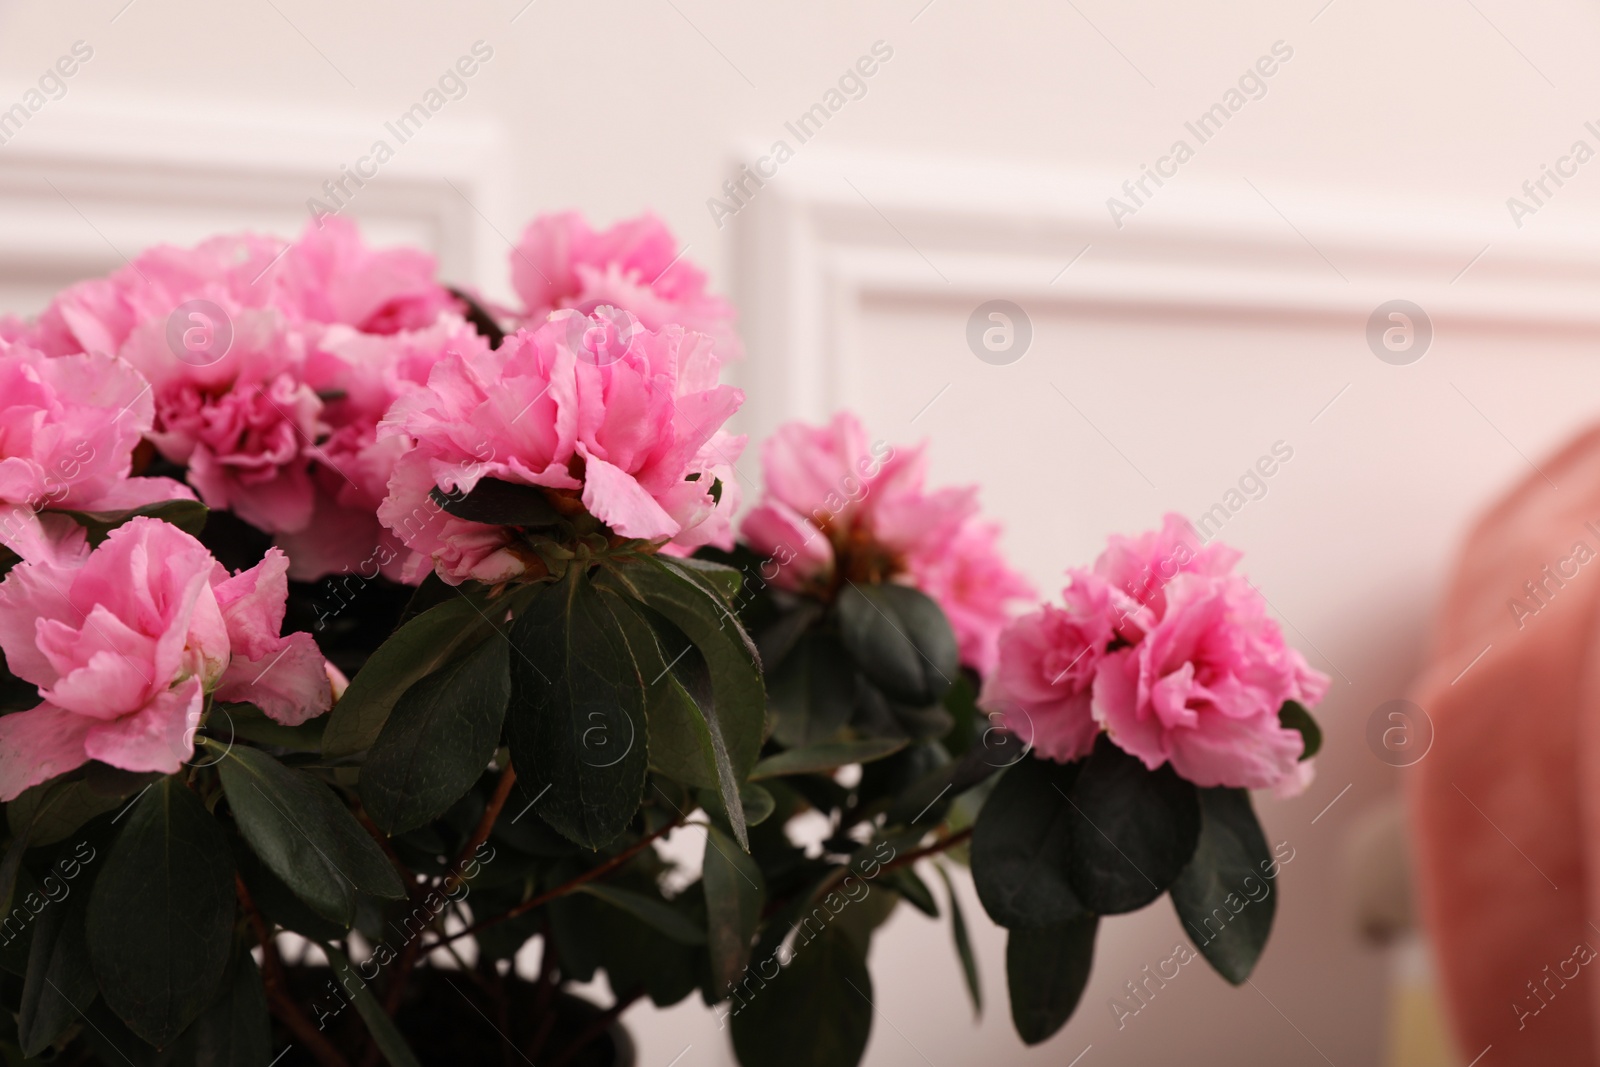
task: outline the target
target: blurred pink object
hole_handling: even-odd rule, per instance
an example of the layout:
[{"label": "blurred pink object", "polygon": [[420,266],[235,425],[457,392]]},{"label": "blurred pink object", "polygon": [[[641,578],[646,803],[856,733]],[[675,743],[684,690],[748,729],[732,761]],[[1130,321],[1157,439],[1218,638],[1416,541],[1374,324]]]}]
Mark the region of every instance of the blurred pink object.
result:
[{"label": "blurred pink object", "polygon": [[1429,663],[1411,696],[1431,721],[1432,742],[1424,757],[1407,771],[1421,907],[1464,1062],[1495,1046],[1488,1063],[1562,1064],[1566,1067],[1600,1064],[1600,977],[1590,965],[1600,941],[1600,844],[1600,615],[1600,432],[1599,427],[1579,437],[1496,504],[1471,531],[1440,609]]}]

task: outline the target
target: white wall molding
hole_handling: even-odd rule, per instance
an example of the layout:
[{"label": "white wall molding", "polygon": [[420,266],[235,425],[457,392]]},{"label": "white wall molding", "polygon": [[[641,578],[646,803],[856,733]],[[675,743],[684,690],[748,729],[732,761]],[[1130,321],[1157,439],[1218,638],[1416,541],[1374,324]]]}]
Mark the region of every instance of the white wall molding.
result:
[{"label": "white wall molding", "polygon": [[[802,148],[733,218],[735,276],[751,358],[739,371],[748,390],[747,429],[759,436],[787,417],[818,418],[853,399],[848,338],[865,301],[908,300],[972,306],[994,297],[1074,315],[1148,320],[1152,317],[1266,322],[1359,329],[1377,305],[1401,297],[1423,306],[1438,330],[1530,331],[1600,338],[1600,219],[1583,226],[1514,229],[1498,205],[1356,203],[1301,189],[1256,190],[1243,178],[1231,185],[1210,185],[1178,175],[1119,230],[1111,221],[1105,198],[1120,192],[1121,177]],[[749,150],[738,162],[752,164],[764,153]]]},{"label": "white wall molding", "polygon": [[409,241],[437,254],[442,276],[452,283],[482,284],[497,294],[514,222],[505,210],[504,137],[499,125],[440,113],[403,145],[385,126],[385,116],[330,113],[226,110],[191,101],[128,101],[116,106],[83,106],[70,97],[48,104],[0,149],[0,310],[37,308],[50,293],[78,279],[104,273],[153,243],[191,243],[216,232],[250,229],[292,236],[309,221],[308,198],[326,198],[322,185],[385,139],[396,152],[349,201],[347,212],[377,245]]}]

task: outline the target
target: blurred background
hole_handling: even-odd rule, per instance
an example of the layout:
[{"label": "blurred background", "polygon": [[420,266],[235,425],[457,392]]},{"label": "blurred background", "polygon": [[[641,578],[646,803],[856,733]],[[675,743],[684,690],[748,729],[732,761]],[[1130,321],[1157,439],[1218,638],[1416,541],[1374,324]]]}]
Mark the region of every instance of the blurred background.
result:
[{"label": "blurred background", "polygon": [[[1449,1050],[1431,1006],[1428,950],[1413,932],[1396,798],[1412,769],[1367,742],[1369,720],[1413,685],[1451,559],[1472,516],[1592,417],[1600,394],[1600,81],[1593,60],[1600,10],[1568,0],[1296,0],[1285,2],[866,0],[750,4],[724,0],[470,0],[459,3],[280,0],[0,0],[0,311],[33,312],[66,283],[112,269],[150,243],[190,243],[222,228],[297,233],[318,207],[356,217],[376,244],[410,240],[436,252],[445,278],[508,297],[510,244],[535,213],[577,208],[598,225],[651,209],[737,305],[750,355],[731,374],[750,394],[741,424],[756,443],[781,420],[855,407],[877,438],[930,441],[935,483],[979,482],[1014,559],[1048,597],[1116,531],[1146,530],[1177,510],[1245,552],[1245,568],[1310,662],[1334,677],[1317,780],[1300,799],[1257,798],[1270,841],[1290,844],[1277,927],[1251,986],[1233,989],[1205,967],[1187,967],[1136,1015],[1119,1019],[1110,1002],[1186,937],[1166,903],[1104,923],[1094,975],[1075,1019],[1046,1047],[1024,1050],[1005,1017],[1004,941],[964,886],[989,1003],[974,1021],[945,928],[903,908],[873,947],[879,1012],[866,1062],[888,1065],[1229,1063],[1467,1065],[1480,1050]],[[732,1064],[714,1017],[693,999],[665,1013],[642,1007],[628,1015],[647,1067]],[[741,466],[751,496],[760,470],[754,446]]]}]

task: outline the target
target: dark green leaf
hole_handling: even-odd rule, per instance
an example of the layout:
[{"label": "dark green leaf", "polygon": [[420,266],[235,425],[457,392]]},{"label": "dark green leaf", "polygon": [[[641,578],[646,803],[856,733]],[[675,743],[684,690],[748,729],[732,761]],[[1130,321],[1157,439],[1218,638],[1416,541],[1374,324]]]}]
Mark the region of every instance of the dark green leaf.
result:
[{"label": "dark green leaf", "polygon": [[836,605],[843,641],[863,673],[892,699],[918,707],[938,703],[959,673],[959,652],[951,625],[933,600],[911,587],[892,583],[862,585],[851,582],[841,589]]},{"label": "dark green leaf", "polygon": [[36,923],[18,1017],[18,1038],[25,1056],[37,1057],[71,1025],[99,994],[88,950],[85,926],[89,894],[87,887],[79,887],[66,900],[53,900],[43,909]]},{"label": "dark green leaf", "polygon": [[341,984],[350,997],[378,1048],[391,1067],[422,1067],[387,1013],[378,1001],[367,984],[358,977],[347,981],[344,976],[358,974],[344,954],[331,945],[325,943],[322,947],[336,975],[340,976]]},{"label": "dark green leaf", "polygon": [[792,605],[784,605],[783,610],[768,622],[755,637],[762,662],[770,678],[803,635],[811,629],[825,614],[825,606],[814,598],[796,599]]},{"label": "dark green leaf", "polygon": [[671,626],[672,634],[661,633],[663,650],[679,657],[678,638],[687,638],[697,650],[704,670],[690,657],[673,665],[673,672],[701,712],[711,744],[717,772],[717,788],[730,815],[732,828],[742,847],[747,845],[747,831],[742,811],[738,811],[738,787],[758,758],[765,727],[765,695],[754,645],[724,601],[692,571],[655,560],[643,560],[602,574],[601,583],[624,598],[643,604],[642,617],[653,620],[658,616]]},{"label": "dark green leaf", "polygon": [[593,880],[578,889],[630,914],[678,943],[692,946],[705,945],[708,932],[695,924],[683,913],[664,901],[646,894]]},{"label": "dark green leaf", "polygon": [[110,1008],[140,1037],[159,1048],[171,1043],[211,1002],[228,964],[235,907],[234,877],[224,833],[200,800],[174,775],[155,783],[123,818],[123,826],[93,886],[87,921],[89,952],[102,996]]},{"label": "dark green leaf", "polygon": [[739,1061],[747,1067],[856,1067],[864,1052],[873,1022],[872,987],[862,948],[837,925],[829,925],[818,934],[798,935],[789,964],[767,981],[767,960],[754,970],[760,974],[740,984],[732,1002],[732,1039]]},{"label": "dark green leaf", "polygon": [[1063,765],[1030,757],[1011,767],[998,782],[976,821],[971,848],[972,872],[980,900],[993,921],[1010,928],[1062,925],[1086,913],[1067,876],[1071,850],[1069,794],[1079,774],[1081,763]]},{"label": "dark green leaf", "polygon": [[711,586],[726,600],[731,601],[736,598],[742,586],[743,576],[737,568],[708,560],[689,557],[674,557],[672,565],[694,573],[702,582]]},{"label": "dark green leaf", "polygon": [[1170,889],[1171,899],[1187,931],[1194,935],[1196,946],[1218,973],[1235,985],[1242,984],[1251,974],[1270,934],[1276,905],[1273,883],[1266,874],[1274,861],[1245,790],[1220,787],[1199,790],[1203,829],[1192,859]]},{"label": "dark green leaf", "polygon": [[230,836],[231,851],[237,872],[244,882],[254,905],[267,920],[314,941],[338,940],[344,937],[351,926],[327,919],[318,914],[274,874],[239,835]]},{"label": "dark green leaf", "polygon": [[737,980],[748,961],[766,899],[765,880],[759,865],[716,827],[711,825],[707,830],[707,842],[703,865],[703,879],[708,921],[707,929],[713,990],[726,990]]},{"label": "dark green leaf", "polygon": [[258,749],[234,745],[217,764],[226,797],[243,837],[268,867],[319,915],[347,927],[354,918],[357,891],[395,900],[405,896],[405,887],[388,858],[328,785],[305,771],[289,768]]},{"label": "dark green leaf", "polygon": [[906,901],[931,918],[939,918],[939,910],[937,902],[931,890],[923,879],[911,867],[904,867],[888,873],[888,885],[899,893]]},{"label": "dark green leaf", "polygon": [[[760,825],[775,811],[775,800],[767,789],[752,782],[747,782],[739,787],[740,804],[748,827]],[[718,793],[713,790],[702,790],[696,795],[700,805],[719,822],[726,824],[732,823]]]},{"label": "dark green leaf", "polygon": [[249,704],[219,705],[215,706],[206,723],[208,735],[226,743],[234,739],[301,752],[321,752],[328,717],[320,716],[295,726],[284,725],[266,716],[259,708]]},{"label": "dark green leaf", "polygon": [[[647,621],[648,610],[610,590],[602,588],[647,687],[647,712],[650,768],[679,783],[700,788],[718,788],[719,780],[717,756],[707,719],[691,689],[709,705],[712,699],[708,672],[703,658],[686,637],[658,616]],[[670,655],[662,647],[663,639],[673,640]]]},{"label": "dark green leaf", "polygon": [[1122,750],[1102,734],[1069,793],[1071,848],[1067,870],[1075,893],[1088,909],[1099,914],[1118,914],[1136,910],[1153,901],[1175,881],[1194,853],[1200,830],[1200,811],[1196,788],[1179,777],[1169,763],[1149,772],[1140,760]]},{"label": "dark green leaf", "polygon": [[562,581],[542,588],[513,625],[508,730],[513,764],[540,789],[549,789],[538,810],[541,817],[569,839],[591,850],[606,845],[625,829],[640,805],[649,758],[645,717],[645,683],[610,604],[598,592],[581,567],[573,566]]},{"label": "dark green leaf", "polygon": [[271,1027],[264,987],[258,967],[248,951],[235,954],[225,990],[199,1019],[195,1027],[195,1067],[265,1067],[270,1059]]},{"label": "dark green leaf", "polygon": [[750,773],[750,780],[760,780],[784,776],[828,772],[847,765],[871,762],[892,755],[906,747],[907,741],[903,739],[869,739],[833,742],[783,752],[760,761]]},{"label": "dark green leaf", "polygon": [[145,516],[157,518],[174,525],[192,535],[198,536],[206,524],[208,509],[198,501],[186,500],[168,500],[122,511],[90,512],[67,509],[46,509],[69,516],[86,529],[89,543],[97,547],[113,529],[136,517]]},{"label": "dark green leaf", "polygon": [[554,526],[564,521],[543,491],[537,487],[483,477],[467,494],[446,493],[437,488],[431,490],[432,499],[449,514],[457,518],[488,525],[542,528]]},{"label": "dark green leaf", "polygon": [[1303,751],[1299,759],[1304,760],[1312,758],[1320,749],[1322,742],[1322,731],[1308,710],[1297,701],[1286,701],[1280,709],[1279,716],[1280,723],[1284,728],[1296,730],[1302,734],[1303,742]]},{"label": "dark green leaf", "polygon": [[458,589],[454,597],[425,611],[399,628],[369,657],[331,713],[323,737],[323,752],[330,757],[354,755],[374,743],[397,701],[416,681],[438,669],[460,650],[494,632],[483,607],[472,600],[470,594]]},{"label": "dark green leaf", "polygon": [[962,969],[965,986],[973,1005],[975,1017],[981,1017],[983,1007],[981,978],[963,911],[954,886],[943,864],[935,864],[945,886],[950,905],[953,940]]},{"label": "dark green leaf", "polygon": [[1029,1045],[1037,1045],[1055,1034],[1070,1018],[1082,995],[1091,970],[1099,916],[1089,915],[1056,927],[1012,929],[1008,934],[1006,957],[1012,1019],[1020,1037]]},{"label": "dark green leaf", "polygon": [[380,828],[390,835],[414,829],[442,815],[473,786],[488,765],[498,744],[510,694],[508,641],[492,637],[470,653],[413,684],[400,699],[369,752],[361,772],[361,795],[364,806]]},{"label": "dark green leaf", "polygon": [[123,803],[125,795],[104,795],[96,792],[85,778],[53,780],[28,789],[6,806],[6,818],[13,835],[20,839],[26,837],[29,848],[43,846],[64,840],[96,816],[115,809]]},{"label": "dark green leaf", "polygon": [[804,635],[768,676],[768,699],[776,717],[774,736],[787,748],[801,748],[835,740],[848,722],[855,702],[854,672],[847,653],[837,637],[824,631],[813,631]]}]

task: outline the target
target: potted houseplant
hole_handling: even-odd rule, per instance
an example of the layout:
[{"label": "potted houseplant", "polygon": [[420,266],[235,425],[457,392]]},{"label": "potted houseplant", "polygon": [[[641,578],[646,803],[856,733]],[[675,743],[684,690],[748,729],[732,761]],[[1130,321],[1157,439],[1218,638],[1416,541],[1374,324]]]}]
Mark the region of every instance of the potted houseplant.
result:
[{"label": "potted houseplant", "polygon": [[[971,489],[927,489],[922,451],[871,440],[853,416],[783,427],[763,446],[764,494],[736,529],[744,440],[722,428],[742,398],[717,375],[740,352],[728,309],[650,217],[596,232],[569,214],[536,220],[512,256],[517,310],[442,287],[421,252],[368,249],[348,222],[323,218],[293,244],[246,236],[147,252],[120,272],[67,289],[36,320],[0,320],[0,713],[0,1003],[0,1046],[10,1062],[397,1065],[440,1063],[630,1064],[626,1008],[701,996],[745,1064],[854,1065],[872,1029],[872,934],[901,903],[950,920],[955,960],[978,1008],[983,994],[950,871],[969,864],[986,912],[1007,930],[1011,1018],[1030,1044],[1059,1031],[1082,995],[1099,920],[1170,895],[1203,957],[1233,983],[1248,976],[1270,931],[1277,869],[1245,790],[1303,786],[1319,735],[1307,711],[1327,686],[1285,643],[1226,548],[1202,544],[1185,521],[1111,545],[1092,568],[1071,572],[1063,603],[1011,618],[1032,589],[1004,563]],[[678,870],[655,846],[685,832],[704,840],[698,870]],[[603,971],[614,1001],[595,1006],[570,991]]]}]

